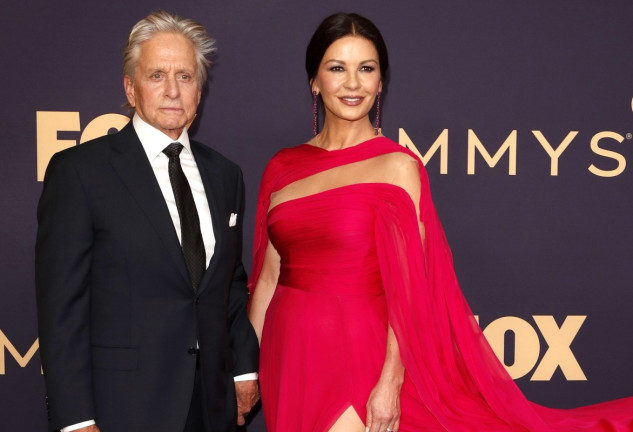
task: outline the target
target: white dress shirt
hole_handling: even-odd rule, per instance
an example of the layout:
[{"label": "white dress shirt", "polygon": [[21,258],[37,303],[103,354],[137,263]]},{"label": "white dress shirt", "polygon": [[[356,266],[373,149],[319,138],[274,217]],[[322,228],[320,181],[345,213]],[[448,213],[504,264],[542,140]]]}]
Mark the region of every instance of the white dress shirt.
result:
[{"label": "white dress shirt", "polygon": [[[162,152],[170,143],[179,142],[184,147],[179,156],[182,169],[190,186],[200,221],[200,228],[205,248],[206,268],[209,264],[214,252],[215,244],[215,238],[210,211],[202,180],[192,152],[186,127],[184,128],[180,136],[176,141],[142,120],[136,113],[132,121],[135,130],[149,160],[165,200],[179,240],[182,242],[181,235],[180,219],[173,191],[169,177],[168,168],[169,158]],[[69,432],[95,424],[95,420],[90,420],[63,428],[60,432]],[[234,377],[234,381],[258,380],[258,373],[250,373]]]},{"label": "white dress shirt", "polygon": [[200,221],[200,228],[205,247],[206,269],[214,252],[215,239],[210,211],[204,188],[190,145],[187,129],[185,127],[180,136],[176,141],[145,122],[136,114],[132,121],[135,130],[147,155],[163,195],[179,239],[182,243],[180,219],[168,171],[168,157],[162,152],[170,143],[177,142],[185,146],[179,156],[182,169],[190,186]]}]

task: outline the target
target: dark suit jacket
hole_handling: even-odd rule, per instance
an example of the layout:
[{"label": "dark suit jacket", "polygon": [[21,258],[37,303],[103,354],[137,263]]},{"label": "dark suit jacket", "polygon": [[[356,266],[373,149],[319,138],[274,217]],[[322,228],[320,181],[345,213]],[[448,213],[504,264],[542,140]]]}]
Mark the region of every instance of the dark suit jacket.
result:
[{"label": "dark suit jacket", "polygon": [[[241,261],[243,201],[243,183],[240,168],[211,149],[193,141],[191,145],[205,189],[211,212],[216,243],[213,257],[200,285],[198,295],[194,297],[178,238],[164,199],[144,150],[130,121],[119,133],[106,136],[56,154],[49,164],[38,209],[38,231],[36,249],[36,281],[41,355],[48,395],[49,427],[55,429],[93,418],[103,432],[178,432],[183,430],[193,389],[196,358],[189,351],[199,342],[203,390],[213,432],[234,430],[236,420],[236,407],[233,376],[256,371],[258,359],[257,338],[246,316],[247,293],[245,272]],[[238,214],[237,226],[229,227],[230,213]]]}]

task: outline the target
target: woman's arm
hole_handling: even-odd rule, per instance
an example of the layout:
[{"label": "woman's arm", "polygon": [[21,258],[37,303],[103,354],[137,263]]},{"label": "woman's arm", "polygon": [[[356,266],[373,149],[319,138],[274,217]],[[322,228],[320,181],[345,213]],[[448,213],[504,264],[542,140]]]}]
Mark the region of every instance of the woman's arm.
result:
[{"label": "woman's arm", "polygon": [[265,316],[268,307],[276,288],[277,283],[280,270],[280,258],[278,253],[269,240],[266,249],[261,271],[253,292],[249,314],[249,318],[254,328],[260,343],[261,339]]},{"label": "woman's arm", "polygon": [[[400,410],[400,393],[404,378],[405,369],[401,360],[398,342],[390,325],[388,331],[386,357],[380,377],[369,398],[367,405],[367,414],[366,427],[369,432],[383,432],[388,429],[395,431],[399,430]],[[409,195],[415,205],[417,220],[420,221],[420,211],[419,204],[421,196],[421,186],[418,162],[409,156],[400,153],[390,162],[395,165],[389,171],[394,173],[391,183],[403,188]],[[422,241],[421,247],[423,248],[425,232],[423,223],[419,221],[419,228]]]}]

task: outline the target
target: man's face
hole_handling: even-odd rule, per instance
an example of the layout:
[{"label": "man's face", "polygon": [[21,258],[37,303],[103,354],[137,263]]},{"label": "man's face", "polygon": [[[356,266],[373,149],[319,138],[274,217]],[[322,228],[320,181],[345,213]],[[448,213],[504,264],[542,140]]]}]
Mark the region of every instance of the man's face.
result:
[{"label": "man's face", "polygon": [[179,34],[169,33],[159,33],[140,45],[140,54],[133,81],[128,75],[124,76],[124,85],[128,102],[134,107],[137,114],[147,123],[174,139],[178,139],[184,127],[194,119],[201,95],[201,83],[198,82],[197,65],[194,46],[187,38]]}]

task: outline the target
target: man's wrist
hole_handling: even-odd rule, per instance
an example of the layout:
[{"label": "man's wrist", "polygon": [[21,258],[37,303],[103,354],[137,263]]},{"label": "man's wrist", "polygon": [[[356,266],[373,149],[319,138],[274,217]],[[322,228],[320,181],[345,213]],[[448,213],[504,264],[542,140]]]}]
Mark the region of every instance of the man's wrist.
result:
[{"label": "man's wrist", "polygon": [[257,380],[258,380],[258,373],[256,372],[252,372],[254,373],[250,373],[239,375],[234,377],[234,382]]}]

